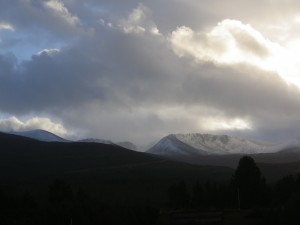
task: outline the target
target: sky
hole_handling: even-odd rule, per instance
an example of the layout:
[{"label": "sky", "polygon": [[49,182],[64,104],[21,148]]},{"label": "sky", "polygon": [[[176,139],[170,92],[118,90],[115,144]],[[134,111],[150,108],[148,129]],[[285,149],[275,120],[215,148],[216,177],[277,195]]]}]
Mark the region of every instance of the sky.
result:
[{"label": "sky", "polygon": [[44,129],[69,139],[93,138],[108,139],[115,141],[130,141],[140,145],[145,145],[172,133],[201,133],[224,134],[274,141],[296,138],[300,138],[300,14],[300,2],[295,0],[284,1],[280,0],[162,0],[129,1],[99,0],[0,0],[0,131],[20,131],[36,129]]}]

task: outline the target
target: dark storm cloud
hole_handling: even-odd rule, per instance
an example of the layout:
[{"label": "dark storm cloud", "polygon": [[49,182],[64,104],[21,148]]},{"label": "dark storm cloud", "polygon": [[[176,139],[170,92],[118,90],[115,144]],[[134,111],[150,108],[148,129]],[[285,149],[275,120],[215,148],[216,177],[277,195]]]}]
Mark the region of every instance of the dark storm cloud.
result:
[{"label": "dark storm cloud", "polygon": [[[2,56],[6,72],[1,77],[2,83],[7,82],[19,87],[17,89],[9,88],[12,93],[16,93],[23,98],[15,100],[19,103],[2,101],[3,107],[14,108],[18,110],[34,108],[39,109],[43,109],[54,106],[60,107],[64,106],[68,107],[86,101],[92,101],[96,99],[100,101],[121,101],[130,103],[132,98],[137,100],[144,101],[149,95],[149,101],[154,101],[153,96],[163,95],[168,88],[167,85],[173,86],[172,81],[177,75],[173,75],[175,72],[174,68],[177,58],[165,46],[163,41],[151,42],[151,38],[146,37],[130,37],[118,31],[112,31],[112,33],[107,35],[107,40],[103,41],[104,34],[99,33],[98,36],[88,42],[77,42],[74,46],[62,49],[58,52],[49,53],[45,52],[34,55],[30,61],[23,62],[19,71],[11,75],[7,75],[8,72],[13,73],[14,61],[8,57]],[[158,93],[152,90],[158,87]],[[168,58],[173,58],[174,62]],[[14,79],[17,75],[19,79]]]},{"label": "dark storm cloud", "polygon": [[[1,12],[0,21],[10,22],[16,29],[16,39],[20,34],[26,39],[25,43],[34,43],[28,38],[33,31],[39,31],[46,40],[36,38],[37,45],[43,43],[44,51],[34,53],[30,59],[19,63],[13,53],[1,53],[0,58],[0,106],[1,112],[19,116],[31,114],[46,114],[60,119],[66,127],[86,130],[86,136],[123,140],[142,141],[159,137],[168,133],[210,131],[217,132],[223,128],[213,125],[209,131],[210,124],[209,119],[229,121],[239,119],[249,123],[249,132],[258,133],[264,131],[269,134],[278,136],[281,130],[285,135],[294,134],[300,124],[299,88],[287,84],[276,72],[267,72],[245,62],[237,64],[222,64],[205,60],[195,61],[192,54],[188,57],[178,57],[170,40],[171,34],[177,26],[186,25],[201,33],[207,32],[207,27],[213,28],[224,18],[218,18],[230,10],[218,1],[202,1],[202,5],[195,1],[167,1],[163,2],[151,1],[142,4],[137,1],[120,2],[114,1],[87,1],[80,0],[53,1],[54,5],[46,6],[47,1],[37,1],[23,0],[14,5],[5,0],[0,3]],[[240,49],[262,58],[268,57],[271,53],[257,38],[246,33],[235,33],[230,33]],[[64,43],[59,49],[55,49],[55,42]]]},{"label": "dark storm cloud", "polygon": [[217,108],[222,109],[230,115],[236,115],[236,116],[245,114],[254,115],[254,117],[263,115],[271,117],[274,115],[277,117],[283,116],[287,113],[292,117],[297,118],[297,115],[300,109],[299,100],[299,89],[293,86],[287,85],[277,74],[265,72],[252,67],[240,65],[235,68],[231,68],[227,67],[219,68],[212,65],[203,65],[200,73],[197,71],[192,71],[186,77],[183,84],[184,90],[183,92],[186,93],[182,102],[186,102],[190,104],[197,102],[212,105]]},{"label": "dark storm cloud", "polygon": [[68,36],[69,34],[73,34],[79,33],[80,29],[79,25],[80,21],[75,14],[73,16],[72,12],[69,12],[62,2],[54,0],[43,0],[39,1],[27,0],[21,0],[15,1],[13,5],[11,1],[4,0],[0,2],[1,12],[1,19],[8,21],[14,25],[18,31],[29,32],[35,32],[36,35],[39,35],[39,32],[44,32],[48,33],[48,35],[52,34],[56,36]]}]

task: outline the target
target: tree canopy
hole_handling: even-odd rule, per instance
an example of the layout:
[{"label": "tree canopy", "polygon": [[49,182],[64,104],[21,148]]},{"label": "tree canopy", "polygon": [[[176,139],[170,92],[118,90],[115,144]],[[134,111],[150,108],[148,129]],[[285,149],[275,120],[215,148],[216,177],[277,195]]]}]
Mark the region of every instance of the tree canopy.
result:
[{"label": "tree canopy", "polygon": [[266,197],[264,195],[266,188],[265,179],[263,178],[260,170],[256,164],[253,158],[249,156],[243,156],[240,160],[237,168],[233,177],[233,183],[236,188],[238,196],[239,205],[243,208],[247,208],[252,207],[256,205],[260,205],[264,202]]}]

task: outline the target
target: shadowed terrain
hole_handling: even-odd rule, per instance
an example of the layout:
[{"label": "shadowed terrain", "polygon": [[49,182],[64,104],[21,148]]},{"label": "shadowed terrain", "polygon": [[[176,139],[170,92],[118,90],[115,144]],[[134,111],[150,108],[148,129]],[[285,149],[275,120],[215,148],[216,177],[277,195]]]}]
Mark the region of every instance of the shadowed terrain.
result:
[{"label": "shadowed terrain", "polygon": [[198,166],[169,160],[143,153],[136,152],[114,145],[95,143],[79,143],[43,142],[37,141],[27,138],[0,133],[0,174],[2,185],[11,186],[18,190],[34,190],[38,193],[43,193],[54,179],[59,178],[64,179],[76,187],[81,187],[102,198],[106,201],[118,204],[135,204],[136,202],[148,204],[162,204],[165,200],[165,193],[169,185],[178,180],[191,180],[189,181],[201,180],[226,181],[230,179],[233,169],[224,167],[210,166]]}]

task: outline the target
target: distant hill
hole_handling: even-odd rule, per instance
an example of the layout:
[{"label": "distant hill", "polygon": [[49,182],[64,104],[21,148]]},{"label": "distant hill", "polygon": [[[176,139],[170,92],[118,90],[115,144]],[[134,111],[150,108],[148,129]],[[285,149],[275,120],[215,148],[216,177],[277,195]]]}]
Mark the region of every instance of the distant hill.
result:
[{"label": "distant hill", "polygon": [[138,151],[139,149],[139,147],[134,144],[130,142],[116,142],[116,144],[120,146],[131,150]]},{"label": "distant hill", "polygon": [[69,141],[60,137],[59,136],[52,133],[51,132],[39,129],[35,130],[25,131],[11,132],[9,133],[12,134],[16,135],[30,138],[41,141],[48,142],[69,142]]},{"label": "distant hill", "polygon": [[[7,133],[9,134],[13,134],[15,135],[29,138],[45,142],[71,142],[57,135],[45,130],[38,129],[36,130],[25,131],[11,132]],[[116,145],[132,150],[136,151],[139,150],[137,146],[130,142],[113,142],[109,140],[93,138],[89,138],[85,139],[81,139],[76,142],[95,143],[99,143],[103,144]]]},{"label": "distant hill", "polygon": [[100,143],[104,144],[117,145],[125,148],[131,150],[137,151],[138,149],[138,147],[132,143],[130,142],[114,142],[109,140],[93,138],[90,138],[86,139],[82,139],[77,142],[95,143]]},{"label": "distant hill", "polygon": [[18,135],[9,133],[1,132],[0,133],[0,144],[1,146],[5,146],[9,144],[27,143],[31,143],[38,140],[33,139],[31,138]]},{"label": "distant hill", "polygon": [[112,141],[103,139],[91,138],[85,138],[87,139],[83,139],[76,141],[78,142],[93,143],[109,144],[114,144]]}]

